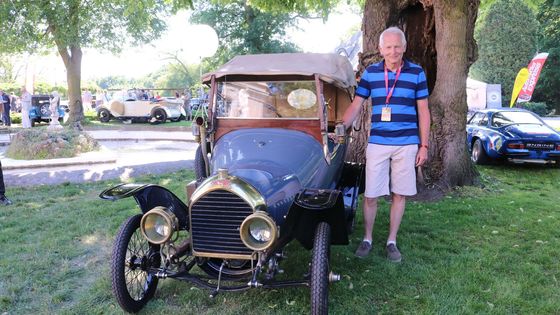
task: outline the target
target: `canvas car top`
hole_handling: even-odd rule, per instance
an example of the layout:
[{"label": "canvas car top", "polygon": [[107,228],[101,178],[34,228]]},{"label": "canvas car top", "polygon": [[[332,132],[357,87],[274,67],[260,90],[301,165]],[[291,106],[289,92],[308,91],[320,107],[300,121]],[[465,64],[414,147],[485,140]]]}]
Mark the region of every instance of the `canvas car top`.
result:
[{"label": "canvas car top", "polygon": [[243,75],[246,76],[272,76],[293,75],[312,76],[317,73],[321,80],[335,85],[340,88],[347,89],[356,86],[356,81],[353,69],[347,58],[343,56],[335,54],[307,53],[284,53],[278,54],[242,55],[235,57],[221,67],[216,71],[203,75],[203,83],[209,83],[213,74],[217,79],[227,76]]}]

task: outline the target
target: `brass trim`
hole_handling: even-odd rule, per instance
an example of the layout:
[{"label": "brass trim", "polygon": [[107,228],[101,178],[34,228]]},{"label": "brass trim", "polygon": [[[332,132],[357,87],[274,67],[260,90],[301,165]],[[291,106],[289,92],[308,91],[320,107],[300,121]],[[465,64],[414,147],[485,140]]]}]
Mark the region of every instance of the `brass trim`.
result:
[{"label": "brass trim", "polygon": [[222,179],[217,175],[215,175],[210,177],[200,185],[192,195],[189,204],[189,216],[191,213],[193,204],[210,192],[217,190],[225,190],[237,195],[248,203],[255,212],[257,208],[260,210],[265,210],[266,204],[264,199],[260,193],[251,185],[238,177],[229,175]]},{"label": "brass trim", "polygon": [[[243,243],[250,249],[257,251],[263,251],[267,249],[274,243],[276,239],[278,234],[278,230],[275,222],[266,212],[258,211],[245,218],[240,227],[240,237]],[[261,243],[252,240],[252,236],[250,235],[249,226],[250,221],[254,220],[263,220],[269,227],[272,235],[269,241],[265,243]]]},{"label": "brass trim", "polygon": [[239,259],[250,260],[254,258],[254,253],[250,254],[251,255],[233,254],[224,254],[218,253],[202,252],[194,251],[193,249],[193,256],[198,257],[214,258],[227,259]]},{"label": "brass trim", "polygon": [[[266,210],[266,203],[264,197],[251,185],[238,177],[226,174],[226,177],[222,171],[221,177],[218,175],[211,176],[198,187],[192,195],[189,201],[188,207],[189,213],[189,226],[192,227],[192,206],[200,199],[212,191],[221,190],[225,190],[237,195],[246,202],[247,202],[254,212],[258,209],[261,210]],[[194,241],[191,237],[191,245],[193,249],[193,255],[195,256],[216,258],[235,259],[251,259],[252,255],[234,254],[209,253],[205,252],[199,252],[195,250]]]}]

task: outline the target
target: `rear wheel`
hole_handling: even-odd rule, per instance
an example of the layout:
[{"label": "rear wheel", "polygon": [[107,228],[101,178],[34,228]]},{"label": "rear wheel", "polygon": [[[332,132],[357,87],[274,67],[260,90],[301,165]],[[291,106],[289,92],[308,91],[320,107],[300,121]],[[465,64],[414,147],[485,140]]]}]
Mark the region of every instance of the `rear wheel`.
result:
[{"label": "rear wheel", "polygon": [[98,118],[101,122],[106,123],[110,121],[111,117],[111,115],[108,109],[102,108],[98,111]]},{"label": "rear wheel", "polygon": [[314,243],[312,255],[311,270],[311,281],[310,285],[311,297],[311,314],[315,315],[322,314],[328,314],[328,288],[330,245],[330,237],[331,229],[327,222],[320,222],[317,226],[315,233]]},{"label": "rear wheel", "polygon": [[488,157],[486,152],[480,139],[476,139],[472,147],[471,154],[471,160],[477,164],[484,164],[488,163]]},{"label": "rear wheel", "polygon": [[167,115],[164,109],[158,108],[159,109],[155,109],[152,115],[152,123],[156,124],[159,123],[164,123],[167,119]]},{"label": "rear wheel", "polygon": [[113,249],[111,270],[112,276],[112,290],[115,297],[121,308],[127,312],[138,312],[153,296],[156,290],[158,282],[158,278],[153,274],[149,273],[149,268],[156,268],[160,266],[159,246],[151,244],[141,235],[140,228],[140,223],[142,215],[140,214],[131,217],[121,225],[117,235]]}]

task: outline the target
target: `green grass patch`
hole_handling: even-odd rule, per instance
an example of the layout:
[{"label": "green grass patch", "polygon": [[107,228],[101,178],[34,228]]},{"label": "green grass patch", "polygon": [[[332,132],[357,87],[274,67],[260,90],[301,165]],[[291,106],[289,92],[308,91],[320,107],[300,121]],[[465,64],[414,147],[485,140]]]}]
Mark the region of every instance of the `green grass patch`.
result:
[{"label": "green grass patch", "polygon": [[[457,189],[438,202],[409,201],[399,235],[399,243],[403,256],[402,264],[392,264],[385,259],[383,249],[388,231],[388,202],[381,200],[374,235],[374,248],[371,255],[364,259],[356,258],[353,253],[362,236],[361,215],[349,246],[333,246],[331,256],[332,270],[342,275],[342,281],[330,285],[330,310],[332,314],[373,314],[377,313],[416,314],[560,314],[560,233],[560,196],[558,189],[560,170],[537,166],[489,166],[479,168],[485,188],[467,187]],[[8,189],[7,195],[13,197],[14,205],[1,208],[0,216],[0,313],[17,314],[46,313],[79,314],[122,314],[111,294],[109,268],[112,243],[119,225],[138,210],[132,198],[116,202],[102,201],[97,193],[117,183],[109,181],[89,184],[26,188]],[[307,314],[309,310],[309,290],[305,288],[254,290],[238,293],[221,293],[214,300],[208,297],[208,292],[185,282],[168,279],[161,281],[154,299],[142,311],[146,314],[241,314]],[[307,270],[310,254],[293,241],[286,249],[287,259],[282,262],[283,276],[301,277]],[[143,177],[134,181],[157,183],[168,187],[179,196],[184,196],[184,185],[193,178],[193,173],[185,171],[156,177]]]},{"label": "green grass patch", "polygon": [[72,128],[66,128],[58,130],[48,130],[45,128],[33,128],[29,129],[22,129],[14,135],[6,152],[6,156],[13,159],[23,159],[27,160],[46,159],[63,158],[74,157],[81,153],[93,151],[99,149],[99,143],[86,133],[77,131]]}]

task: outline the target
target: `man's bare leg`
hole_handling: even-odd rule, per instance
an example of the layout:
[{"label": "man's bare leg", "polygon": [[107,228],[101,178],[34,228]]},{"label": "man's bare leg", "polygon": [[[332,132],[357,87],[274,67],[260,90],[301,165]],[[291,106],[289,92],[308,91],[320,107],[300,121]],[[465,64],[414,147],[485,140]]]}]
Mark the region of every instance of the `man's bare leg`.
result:
[{"label": "man's bare leg", "polygon": [[372,242],[372,238],[373,228],[376,216],[377,210],[377,198],[370,198],[364,197],[364,205],[363,209],[364,219],[364,236],[363,240],[366,240]]}]

